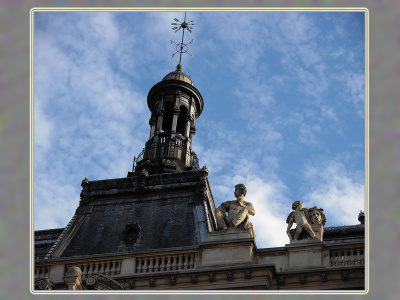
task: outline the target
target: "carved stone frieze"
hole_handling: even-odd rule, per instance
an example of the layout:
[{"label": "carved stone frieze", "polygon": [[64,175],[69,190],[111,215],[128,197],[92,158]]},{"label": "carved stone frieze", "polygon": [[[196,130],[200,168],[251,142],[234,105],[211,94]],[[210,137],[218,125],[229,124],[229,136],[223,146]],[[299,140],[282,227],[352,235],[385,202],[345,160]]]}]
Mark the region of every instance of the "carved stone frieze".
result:
[{"label": "carved stone frieze", "polygon": [[341,279],[344,281],[348,281],[350,277],[350,272],[346,270],[345,270],[341,272]]},{"label": "carved stone frieze", "polygon": [[327,282],[328,280],[328,272],[321,272],[320,274],[321,282]]},{"label": "carved stone frieze", "polygon": [[234,279],[234,275],[233,271],[227,271],[226,274],[226,278],[228,281],[232,281]]},{"label": "carved stone frieze", "polygon": [[124,288],[117,282],[104,275],[100,274],[92,274],[87,277],[86,282],[86,289],[91,290],[124,290]]},{"label": "carved stone frieze", "polygon": [[299,277],[299,281],[301,284],[305,284],[307,281],[307,274],[300,274]]},{"label": "carved stone frieze", "polygon": [[149,286],[151,287],[155,287],[156,285],[156,278],[153,277],[149,279]]},{"label": "carved stone frieze", "polygon": [[252,277],[252,269],[248,268],[249,269],[245,269],[244,272],[244,278],[247,279],[251,279]]},{"label": "carved stone frieze", "polygon": [[135,289],[136,287],[136,280],[135,279],[131,279],[129,282],[129,288],[131,289]]},{"label": "carved stone frieze", "polygon": [[193,273],[192,275],[191,273],[191,283],[194,284],[198,283],[198,275],[197,273]]},{"label": "carved stone frieze", "polygon": [[46,278],[42,278],[35,281],[35,290],[52,290],[54,285],[51,279],[52,278],[47,277]]},{"label": "carved stone frieze", "polygon": [[209,272],[208,275],[209,282],[215,282],[216,280],[216,273],[214,272]]}]

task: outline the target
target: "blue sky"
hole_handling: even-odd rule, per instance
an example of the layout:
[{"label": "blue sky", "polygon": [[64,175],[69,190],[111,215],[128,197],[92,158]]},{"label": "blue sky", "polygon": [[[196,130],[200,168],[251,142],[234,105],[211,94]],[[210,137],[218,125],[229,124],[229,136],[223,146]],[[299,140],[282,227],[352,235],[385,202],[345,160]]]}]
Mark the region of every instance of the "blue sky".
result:
[{"label": "blue sky", "polygon": [[[200,166],[208,165],[210,183],[217,206],[224,201],[233,200],[234,185],[244,183],[249,191],[245,200],[253,203],[257,213],[251,219],[256,231],[257,247],[278,247],[288,243],[285,220],[295,199],[303,201],[303,206],[323,208],[327,218],[327,226],[356,225],[359,211],[364,210],[365,112],[365,33],[363,12],[188,12],[188,20],[196,21],[192,33],[185,32],[185,42],[193,41],[188,50],[193,56],[182,56],[183,71],[190,76],[204,98],[204,109],[196,124],[193,148],[199,158]],[[146,101],[148,91],[168,73],[175,70],[180,56],[171,57],[176,50],[170,39],[180,42],[182,32],[174,33],[171,24],[174,18],[182,20],[185,12],[35,12],[34,45],[34,230],[65,227],[78,205],[82,179],[96,180],[124,177],[132,167],[133,156],[139,154],[149,136],[149,112]]]}]

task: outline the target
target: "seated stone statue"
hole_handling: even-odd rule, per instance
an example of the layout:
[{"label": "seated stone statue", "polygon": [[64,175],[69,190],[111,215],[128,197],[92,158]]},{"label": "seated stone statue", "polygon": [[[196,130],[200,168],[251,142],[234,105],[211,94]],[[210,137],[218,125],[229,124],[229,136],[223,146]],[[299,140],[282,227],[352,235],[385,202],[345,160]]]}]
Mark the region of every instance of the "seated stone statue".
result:
[{"label": "seated stone statue", "polygon": [[[322,241],[323,229],[324,224],[325,226],[326,219],[322,209],[318,209],[315,205],[312,209],[302,207],[302,201],[295,201],[292,205],[293,212],[290,213],[286,221],[288,225],[287,229],[287,233],[291,242],[292,240],[309,239],[318,239]],[[295,230],[290,230],[294,222],[298,224]]]},{"label": "seated stone statue", "polygon": [[244,184],[239,184],[235,186],[235,190],[234,194],[237,200],[223,202],[216,210],[215,213],[217,224],[217,230],[225,229],[230,228],[250,228],[253,233],[253,228],[252,224],[249,220],[250,215],[255,215],[255,211],[253,205],[249,202],[244,201],[244,198],[247,192],[247,190]]}]

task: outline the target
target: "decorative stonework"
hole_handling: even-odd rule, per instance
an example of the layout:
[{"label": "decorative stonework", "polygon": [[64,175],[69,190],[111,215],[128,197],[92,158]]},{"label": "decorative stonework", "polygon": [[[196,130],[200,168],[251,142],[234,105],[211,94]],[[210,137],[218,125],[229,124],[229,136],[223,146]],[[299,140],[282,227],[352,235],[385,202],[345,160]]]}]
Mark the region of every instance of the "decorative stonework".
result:
[{"label": "decorative stonework", "polygon": [[129,282],[129,288],[131,289],[135,289],[136,287],[136,283],[135,279],[131,279]]},{"label": "decorative stonework", "polygon": [[89,196],[89,179],[85,177],[85,178],[81,183],[82,190],[80,194],[80,201],[79,206],[83,205],[91,201],[93,197]]},{"label": "decorative stonework", "polygon": [[171,275],[170,278],[170,284],[172,285],[176,285],[177,281],[177,276],[175,275]]},{"label": "decorative stonework", "polygon": [[252,269],[248,268],[249,269],[245,269],[244,272],[244,278],[247,279],[251,279],[252,277]]},{"label": "decorative stonework", "polygon": [[350,272],[346,270],[347,271],[342,271],[341,274],[341,279],[344,281],[348,281],[350,276]]},{"label": "decorative stonework", "polygon": [[299,281],[302,285],[303,284],[307,283],[307,274],[300,274],[299,277]]},{"label": "decorative stonework", "polygon": [[45,277],[47,278],[42,278],[35,281],[35,290],[52,290],[54,285],[52,281],[49,277]]},{"label": "decorative stonework", "polygon": [[327,282],[328,280],[328,272],[321,272],[320,274],[321,282]]},{"label": "decorative stonework", "polygon": [[234,279],[234,275],[233,271],[227,271],[226,274],[226,278],[228,281],[232,281]]},{"label": "decorative stonework", "polygon": [[[322,209],[315,206],[312,208],[302,208],[302,201],[295,201],[292,205],[293,212],[290,213],[286,221],[287,225],[287,233],[291,242],[298,240],[306,240],[313,239],[323,241],[323,227],[327,221]],[[293,223],[297,223],[297,227],[295,229],[291,230]]]},{"label": "decorative stonework", "polygon": [[201,174],[199,183],[197,184],[195,192],[200,195],[204,197],[204,199],[207,195],[207,186],[206,175],[202,175]]},{"label": "decorative stonework", "polygon": [[92,274],[87,277],[86,282],[86,289],[91,290],[124,290],[124,288],[117,282],[101,274]]},{"label": "decorative stonework", "polygon": [[280,285],[285,285],[286,283],[286,277],[283,275],[279,275],[277,278],[279,286]]},{"label": "decorative stonework", "polygon": [[192,274],[191,275],[191,283],[194,284],[198,283],[198,274],[196,273]]},{"label": "decorative stonework", "polygon": [[155,287],[156,285],[156,280],[153,276],[153,278],[150,278],[149,281],[149,286],[151,287]]},{"label": "decorative stonework", "polygon": [[216,273],[214,272],[209,272],[208,276],[209,278],[209,282],[215,282],[216,280]]}]

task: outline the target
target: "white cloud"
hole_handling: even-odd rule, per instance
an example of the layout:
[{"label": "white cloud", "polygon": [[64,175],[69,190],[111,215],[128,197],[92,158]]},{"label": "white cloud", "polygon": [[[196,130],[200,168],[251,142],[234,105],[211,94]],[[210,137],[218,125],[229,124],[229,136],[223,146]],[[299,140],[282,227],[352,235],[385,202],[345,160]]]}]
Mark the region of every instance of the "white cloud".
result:
[{"label": "white cloud", "polygon": [[307,166],[304,173],[304,177],[308,185],[310,186],[309,191],[304,197],[304,204],[310,207],[315,205],[324,209],[326,215],[330,226],[337,226],[357,224],[357,217],[360,210],[364,210],[364,179],[362,174],[349,171],[345,167],[341,162],[335,161],[328,161],[324,162],[314,162]]}]

